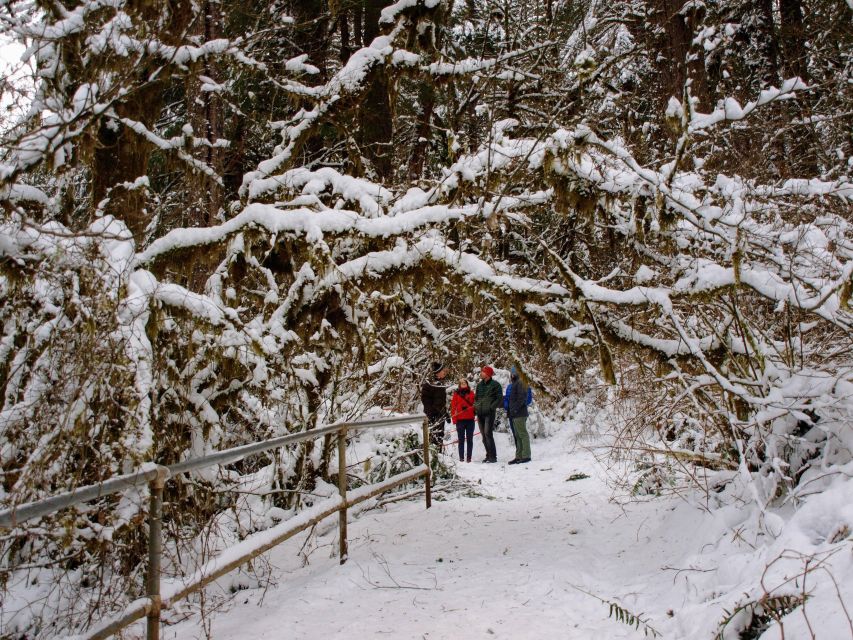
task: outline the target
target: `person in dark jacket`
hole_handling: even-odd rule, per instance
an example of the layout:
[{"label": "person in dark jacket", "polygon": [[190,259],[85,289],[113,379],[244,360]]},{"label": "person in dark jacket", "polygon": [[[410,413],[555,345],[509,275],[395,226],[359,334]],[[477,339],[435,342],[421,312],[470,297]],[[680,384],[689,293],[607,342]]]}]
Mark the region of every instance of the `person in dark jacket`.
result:
[{"label": "person in dark jacket", "polygon": [[502,401],[502,386],[493,379],[494,371],[491,366],[484,366],[480,374],[481,380],[477,385],[475,393],[475,411],[487,457],[482,462],[493,463],[497,462],[496,449],[494,437],[494,431],[496,411]]},{"label": "person in dark jacket", "polygon": [[421,398],[424,413],[428,418],[430,433],[430,441],[440,448],[443,444],[445,423],[448,417],[447,412],[447,385],[445,381],[447,372],[443,364],[435,361],[431,366],[432,376],[421,384]]},{"label": "person in dark jacket", "polygon": [[527,463],[531,461],[530,442],[529,436],[526,426],[528,411],[529,398],[532,399],[532,394],[528,386],[521,378],[518,372],[514,366],[511,372],[511,386],[507,398],[507,411],[514,431],[516,444],[516,452],[515,457],[509,464]]},{"label": "person in dark jacket", "polygon": [[[451,395],[451,420],[457,427],[459,461],[465,460],[470,463],[472,457],[475,416],[474,406],[475,396],[466,379],[459,379],[458,389]],[[467,441],[467,458],[465,454],[465,445]]]},{"label": "person in dark jacket", "polygon": [[[514,441],[516,448],[518,445],[518,440],[515,429],[512,423],[512,418],[509,411],[509,397],[514,384],[510,382],[505,390],[504,395],[503,406],[506,411],[510,430],[513,436]],[[528,407],[532,402],[532,391],[528,386],[527,403]],[[511,379],[514,372],[517,373],[516,367],[512,367],[511,372]]]}]

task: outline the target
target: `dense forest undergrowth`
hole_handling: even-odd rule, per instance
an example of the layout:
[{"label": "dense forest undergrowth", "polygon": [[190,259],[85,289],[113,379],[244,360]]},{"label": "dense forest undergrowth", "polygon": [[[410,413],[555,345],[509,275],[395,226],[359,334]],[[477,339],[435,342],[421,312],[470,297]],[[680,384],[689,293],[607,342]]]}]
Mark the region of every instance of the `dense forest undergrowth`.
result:
[{"label": "dense forest undergrowth", "polygon": [[[484,363],[517,364],[555,419],[591,394],[608,407],[612,454],[639,464],[641,494],[686,487],[757,506],[756,524],[776,536],[780,525],[771,509],[796,509],[850,472],[853,441],[853,219],[852,4],[833,0],[579,1],[317,0],[0,1],[0,42],[17,56],[2,86],[0,210],[0,505],[6,508],[155,462],[167,464],[214,450],[375,411],[416,409],[418,386],[431,360],[442,359],[462,374]],[[143,591],[146,501],[140,495],[111,499],[17,527],[0,535],[3,635],[40,637],[79,630]],[[284,518],[310,503],[335,473],[334,442],[327,440],[169,484],[170,572],[187,572],[217,546],[269,525],[271,509]],[[831,543],[850,542],[842,527]]]}]

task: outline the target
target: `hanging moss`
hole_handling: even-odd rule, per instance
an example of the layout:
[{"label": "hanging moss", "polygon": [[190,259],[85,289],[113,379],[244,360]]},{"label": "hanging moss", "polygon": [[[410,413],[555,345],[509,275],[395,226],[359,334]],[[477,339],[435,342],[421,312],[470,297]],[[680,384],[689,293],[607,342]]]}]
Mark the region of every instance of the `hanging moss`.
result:
[{"label": "hanging moss", "polygon": [[732,264],[734,276],[735,285],[738,286],[741,284],[741,276],[742,254],[739,248],[732,255]]},{"label": "hanging moss", "polygon": [[732,255],[732,264],[734,275],[735,285],[739,286],[741,282],[741,270],[743,255],[741,244],[742,244],[742,233],[739,227],[736,232],[735,239],[736,247]]},{"label": "hanging moss", "polygon": [[746,422],[750,417],[750,405],[739,397],[735,396],[732,396],[731,401],[737,417],[739,421]]},{"label": "hanging moss", "polygon": [[841,308],[850,311],[851,309],[850,302],[853,295],[853,280],[848,280],[843,283],[839,293],[839,302]]},{"label": "hanging moss", "polygon": [[668,231],[673,230],[679,218],[667,207],[664,206],[659,209],[658,219],[659,217],[659,224],[662,231]]},{"label": "hanging moss", "polygon": [[633,212],[634,233],[638,241],[641,243],[645,242],[646,235],[650,229],[650,221],[648,217],[647,204],[647,199],[641,196],[637,196],[632,203]]},{"label": "hanging moss", "polygon": [[612,385],[616,385],[617,381],[614,369],[612,354],[609,347],[603,339],[599,339],[598,345],[599,349],[599,356],[602,375],[606,383]]}]

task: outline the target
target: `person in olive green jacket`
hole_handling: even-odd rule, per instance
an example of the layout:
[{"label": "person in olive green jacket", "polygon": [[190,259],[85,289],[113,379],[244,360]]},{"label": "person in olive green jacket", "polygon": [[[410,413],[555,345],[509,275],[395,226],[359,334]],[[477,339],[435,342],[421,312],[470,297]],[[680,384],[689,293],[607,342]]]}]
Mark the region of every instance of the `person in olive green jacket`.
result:
[{"label": "person in olive green jacket", "polygon": [[493,379],[494,371],[491,366],[484,366],[480,373],[481,380],[477,385],[475,393],[475,401],[474,406],[483,442],[486,452],[486,457],[482,462],[491,463],[497,462],[496,449],[494,437],[495,416],[497,408],[501,406],[503,401],[501,384]]}]

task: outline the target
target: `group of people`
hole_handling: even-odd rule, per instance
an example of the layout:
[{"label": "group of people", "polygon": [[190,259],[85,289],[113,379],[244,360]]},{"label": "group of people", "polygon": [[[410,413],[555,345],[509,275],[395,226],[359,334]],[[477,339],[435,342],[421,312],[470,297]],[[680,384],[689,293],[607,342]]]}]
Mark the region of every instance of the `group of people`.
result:
[{"label": "group of people", "polygon": [[447,394],[450,389],[447,378],[448,372],[443,363],[434,362],[431,367],[431,376],[421,385],[421,401],[430,426],[430,440],[438,447],[443,446],[445,424],[449,419],[457,428],[459,461],[471,462],[475,421],[479,428],[486,454],[483,463],[497,463],[497,454],[494,433],[497,410],[503,405],[506,410],[515,442],[515,456],[508,464],[523,464],[531,461],[530,438],[527,429],[528,407],[532,401],[532,391],[514,366],[510,371],[511,381],[505,391],[494,377],[494,369],[488,365],[482,367],[476,388],[472,390],[466,378],[461,377],[451,395],[449,415],[447,408]]}]

